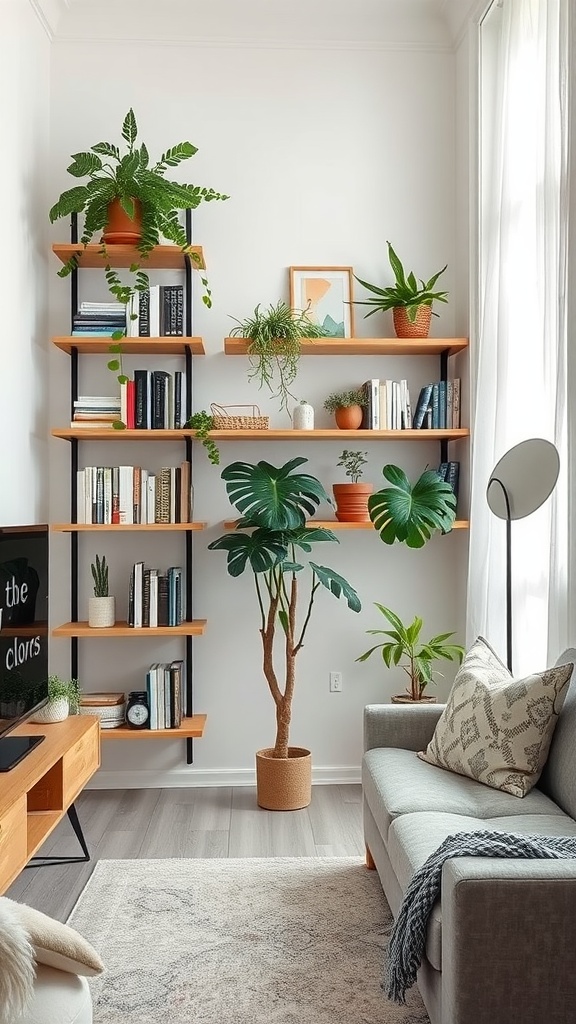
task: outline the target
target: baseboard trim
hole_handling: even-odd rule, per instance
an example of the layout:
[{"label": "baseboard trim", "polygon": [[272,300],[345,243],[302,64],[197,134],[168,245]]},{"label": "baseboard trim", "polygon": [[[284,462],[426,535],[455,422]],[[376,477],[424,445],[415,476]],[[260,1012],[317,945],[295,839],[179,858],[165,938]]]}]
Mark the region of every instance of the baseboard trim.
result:
[{"label": "baseboard trim", "polygon": [[[192,765],[187,769],[180,769],[159,773],[151,770],[109,771],[99,770],[88,784],[87,788],[98,790],[119,789],[194,788],[256,786],[255,769],[196,769]],[[327,767],[317,766],[312,769],[312,785],[336,785],[359,784],[361,780],[360,766],[339,766]]]}]

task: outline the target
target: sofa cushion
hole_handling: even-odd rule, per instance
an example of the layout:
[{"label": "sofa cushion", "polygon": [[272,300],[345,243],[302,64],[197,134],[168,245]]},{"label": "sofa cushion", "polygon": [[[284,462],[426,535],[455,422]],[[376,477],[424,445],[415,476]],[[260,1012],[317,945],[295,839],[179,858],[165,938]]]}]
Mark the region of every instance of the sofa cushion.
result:
[{"label": "sofa cushion", "polygon": [[362,781],[364,796],[386,844],[390,822],[400,815],[416,812],[434,811],[474,817],[482,820],[502,816],[530,814],[562,815],[562,810],[536,787],[521,801],[508,793],[493,789],[473,780],[430,765],[418,758],[415,752],[397,748],[376,748],[365,752],[362,765]]},{"label": "sofa cushion", "polygon": [[[576,674],[573,670],[572,678],[552,741],[547,761],[538,786],[557,803],[567,813],[576,819]],[[576,650],[568,649],[561,655],[556,664],[576,663]]]},{"label": "sofa cushion", "polygon": [[104,966],[98,954],[89,942],[73,928],[40,912],[30,906],[12,901],[6,897],[0,897],[0,910],[7,908],[13,913],[27,934],[33,949],[36,962],[69,973],[86,976],[94,976],[103,972]]},{"label": "sofa cushion", "polygon": [[538,781],[547,758],[553,734],[564,700],[572,673],[573,664],[563,665],[515,679],[484,638],[479,637],[467,653],[457,674],[445,708],[426,751],[418,755],[426,761],[520,797],[524,797]]},{"label": "sofa cushion", "polygon": [[[566,814],[520,814],[481,820],[475,817],[449,813],[420,812],[403,815],[392,822],[388,834],[388,856],[401,889],[405,892],[414,874],[447,837],[456,833],[490,830],[531,835],[576,836],[576,822]],[[441,970],[442,965],[441,954],[441,901],[437,901],[430,916],[427,935],[426,954],[429,961],[436,970]]]}]

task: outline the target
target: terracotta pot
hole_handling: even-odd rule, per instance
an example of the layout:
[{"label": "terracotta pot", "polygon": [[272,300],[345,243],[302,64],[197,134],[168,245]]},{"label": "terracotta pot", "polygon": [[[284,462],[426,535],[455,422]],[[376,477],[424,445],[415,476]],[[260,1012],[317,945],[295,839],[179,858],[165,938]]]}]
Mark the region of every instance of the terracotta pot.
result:
[{"label": "terracotta pot", "polygon": [[142,238],[142,212],[140,200],[134,199],[134,218],[130,218],[120,204],[120,200],[116,198],[108,205],[108,217],[102,237],[102,241],[108,244],[136,244]]},{"label": "terracotta pot", "polygon": [[311,800],[311,752],[303,748],[289,747],[287,759],[273,758],[273,747],[256,751],[257,804],[263,808],[273,810],[291,810],[303,808],[309,805]]},{"label": "terracotta pot", "polygon": [[437,703],[437,696],[427,696],[425,695],[415,701],[411,697],[406,694],[401,694],[399,695],[395,695],[391,697],[391,702],[397,704],[432,704]]},{"label": "terracotta pot", "polygon": [[363,411],[360,405],[352,405],[345,407],[341,407],[335,410],[335,420],[336,424],[339,429],[357,429],[361,426],[363,415]]},{"label": "terracotta pot", "polygon": [[337,506],[336,513],[336,519],[340,522],[366,522],[370,521],[368,509],[368,499],[373,490],[373,484],[355,483],[333,484],[333,491]]},{"label": "terracotta pot", "polygon": [[410,321],[405,307],[395,307],[393,310],[393,318],[395,331],[398,338],[427,338],[429,334],[432,312],[431,306],[421,304],[418,308],[414,322]]}]

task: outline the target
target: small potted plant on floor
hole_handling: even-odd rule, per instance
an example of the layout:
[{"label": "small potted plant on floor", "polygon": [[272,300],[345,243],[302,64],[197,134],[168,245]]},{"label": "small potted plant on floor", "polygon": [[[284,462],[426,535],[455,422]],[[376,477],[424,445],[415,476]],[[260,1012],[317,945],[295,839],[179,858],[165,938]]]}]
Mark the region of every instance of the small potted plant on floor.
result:
[{"label": "small potted plant on floor", "polygon": [[427,281],[422,280],[418,282],[413,272],[406,274],[400,260],[389,242],[387,242],[389,261],[395,276],[395,285],[383,288],[356,278],[359,283],[373,294],[373,298],[363,301],[355,300],[357,304],[368,305],[373,308],[364,316],[366,318],[377,312],[392,309],[395,330],[397,338],[428,338],[432,315],[438,315],[431,310],[434,301],[447,302],[447,292],[433,290],[438,278],[447,270],[447,264]]},{"label": "small potted plant on floor", "polygon": [[94,596],[89,599],[88,625],[92,628],[101,628],[112,627],[115,622],[115,597],[109,595],[109,570],[105,556],[100,557],[96,553],[95,562],[91,564],[91,568],[94,584]]},{"label": "small potted plant on floor", "polygon": [[[410,625],[406,626],[396,614],[382,604],[374,603],[391,626],[391,630],[372,629],[365,631],[369,634],[387,636],[388,640],[371,648],[355,660],[361,662],[366,661],[374,651],[379,650],[388,669],[397,665],[408,675],[409,683],[406,693],[392,696],[392,703],[436,703],[436,696],[426,694],[425,689],[433,680],[434,672],[432,666],[435,661],[443,659],[461,662],[465,652],[463,646],[445,643],[455,632],[450,632],[438,635],[425,642],[419,641],[423,620],[416,616]],[[405,664],[401,663],[403,659],[407,660]]]},{"label": "small potted plant on floor", "polygon": [[31,721],[41,724],[55,723],[65,720],[69,714],[77,715],[79,711],[80,690],[78,680],[74,679],[66,680],[61,679],[56,675],[51,675],[48,680],[48,702],[34,714]]},{"label": "small potted plant on floor", "polygon": [[371,522],[368,510],[368,499],[373,490],[373,485],[360,482],[364,471],[363,467],[367,462],[366,456],[368,452],[343,450],[337,464],[344,467],[345,475],[349,477],[351,482],[333,484],[333,491],[336,504],[336,519],[341,522]]},{"label": "small potted plant on floor", "polygon": [[259,388],[267,387],[280,402],[280,409],[288,411],[289,399],[296,399],[290,390],[297,376],[302,338],[318,338],[326,336],[326,331],[320,326],[311,322],[304,311],[292,309],[283,300],[263,311],[258,303],[252,316],[237,322],[237,326],[232,329],[230,337],[241,337],[249,340],[248,353],[250,362],[249,379],[257,381]]},{"label": "small potted plant on floor", "polygon": [[[343,597],[350,609],[359,613],[361,605],[356,591],[339,573],[306,557],[316,543],[338,542],[337,536],[326,528],[307,528],[306,520],[328,496],[319,480],[297,470],[308,461],[304,458],[294,458],[279,469],[261,461],[256,464],[235,462],[222,471],[229,499],[242,516],[237,525],[238,532],[228,533],[209,544],[209,550],[227,551],[227,568],[230,576],[239,577],[247,569],[253,573],[258,613],[258,631],[262,642],[263,673],[276,710],[276,737],[274,746],[257,752],[257,798],[259,806],[275,810],[290,810],[307,806],[311,798],[311,751],[288,745],[296,675],[296,659],[302,649],[311,621],[317,592],[325,590],[337,598]],[[299,599],[306,575],[309,579],[309,589],[299,618]]]},{"label": "small potted plant on floor", "polygon": [[363,410],[366,405],[366,397],[362,389],[351,389],[330,394],[324,402],[324,408],[334,414],[336,424],[339,429],[357,429],[361,427],[363,416]]}]

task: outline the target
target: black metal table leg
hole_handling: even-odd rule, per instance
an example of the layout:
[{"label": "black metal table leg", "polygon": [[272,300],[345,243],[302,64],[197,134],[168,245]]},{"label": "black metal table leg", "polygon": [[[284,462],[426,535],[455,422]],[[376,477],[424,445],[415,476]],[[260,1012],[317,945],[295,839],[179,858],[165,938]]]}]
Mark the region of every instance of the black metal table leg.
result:
[{"label": "black metal table leg", "polygon": [[68,817],[83,852],[82,856],[69,857],[61,856],[41,856],[33,857],[25,867],[27,868],[38,867],[62,864],[83,863],[90,861],[90,855],[74,803],[67,810]]}]

